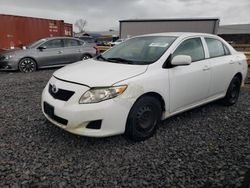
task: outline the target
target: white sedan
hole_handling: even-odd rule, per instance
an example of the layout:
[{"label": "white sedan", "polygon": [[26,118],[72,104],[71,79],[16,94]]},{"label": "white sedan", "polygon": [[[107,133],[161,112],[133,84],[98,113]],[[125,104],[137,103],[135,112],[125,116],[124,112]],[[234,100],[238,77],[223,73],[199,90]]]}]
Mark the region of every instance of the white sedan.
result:
[{"label": "white sedan", "polygon": [[194,33],[161,33],[134,37],[116,46],[95,58],[69,65],[55,72],[46,86],[42,94],[42,109],[45,116],[49,121],[65,130],[75,134],[94,137],[105,137],[123,133],[133,140],[144,140],[154,134],[159,121],[179,113],[221,98],[224,105],[232,105],[236,103],[247,72],[247,64],[245,55],[235,51],[229,44],[219,37],[214,35]]}]

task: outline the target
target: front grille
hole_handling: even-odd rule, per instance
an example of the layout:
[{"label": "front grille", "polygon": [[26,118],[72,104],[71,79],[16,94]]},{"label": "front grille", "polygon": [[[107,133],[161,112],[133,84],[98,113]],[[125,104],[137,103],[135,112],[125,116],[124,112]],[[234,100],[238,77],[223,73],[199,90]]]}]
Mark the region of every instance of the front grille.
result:
[{"label": "front grille", "polygon": [[54,112],[54,107],[49,104],[46,102],[44,102],[44,112],[52,119],[57,122],[61,124],[66,125],[68,124],[68,120],[65,119],[55,115]]},{"label": "front grille", "polygon": [[67,90],[62,89],[58,89],[58,91],[54,92],[52,90],[52,86],[50,83],[49,88],[49,92],[53,98],[64,101],[68,101],[74,94],[75,92]]}]

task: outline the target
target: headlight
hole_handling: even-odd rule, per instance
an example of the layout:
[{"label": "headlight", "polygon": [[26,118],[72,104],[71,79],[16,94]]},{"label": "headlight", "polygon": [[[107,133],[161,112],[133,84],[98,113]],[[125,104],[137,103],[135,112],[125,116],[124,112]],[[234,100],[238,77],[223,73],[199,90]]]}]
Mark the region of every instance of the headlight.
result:
[{"label": "headlight", "polygon": [[118,86],[106,88],[94,88],[89,90],[82,95],[79,101],[80,105],[81,104],[98,103],[99,102],[116,97],[121,94],[126,90],[127,86],[125,85],[123,86]]},{"label": "headlight", "polygon": [[5,60],[8,60],[13,58],[15,56],[13,55],[7,55],[6,57],[5,55]]}]

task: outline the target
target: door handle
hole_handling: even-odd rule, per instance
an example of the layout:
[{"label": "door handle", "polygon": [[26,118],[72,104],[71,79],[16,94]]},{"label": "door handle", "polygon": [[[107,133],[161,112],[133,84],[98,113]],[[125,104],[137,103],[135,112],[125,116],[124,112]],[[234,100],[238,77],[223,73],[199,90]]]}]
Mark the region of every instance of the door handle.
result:
[{"label": "door handle", "polygon": [[203,68],[203,72],[204,71],[210,70],[210,67],[206,66],[204,66]]},{"label": "door handle", "polygon": [[56,53],[61,54],[63,53],[63,51],[59,51]]}]

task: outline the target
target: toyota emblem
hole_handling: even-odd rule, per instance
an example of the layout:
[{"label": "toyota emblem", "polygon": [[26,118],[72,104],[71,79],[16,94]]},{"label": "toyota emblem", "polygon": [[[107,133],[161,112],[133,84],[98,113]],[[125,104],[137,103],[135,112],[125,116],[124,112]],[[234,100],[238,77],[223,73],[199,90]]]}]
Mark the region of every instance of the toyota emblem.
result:
[{"label": "toyota emblem", "polygon": [[58,91],[58,89],[54,83],[52,86],[52,91],[53,93],[57,93]]}]

